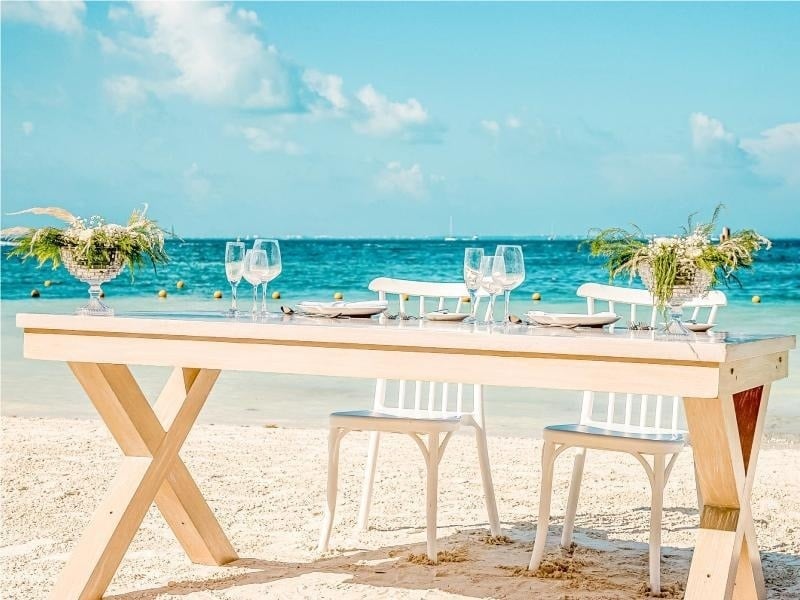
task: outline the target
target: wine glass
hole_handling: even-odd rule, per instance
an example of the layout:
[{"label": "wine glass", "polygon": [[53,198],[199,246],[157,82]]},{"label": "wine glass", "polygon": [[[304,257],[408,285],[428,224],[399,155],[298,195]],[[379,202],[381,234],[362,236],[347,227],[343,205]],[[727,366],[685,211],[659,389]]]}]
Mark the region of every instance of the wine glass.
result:
[{"label": "wine glass", "polygon": [[268,316],[267,305],[267,284],[279,276],[282,271],[282,264],[280,248],[278,240],[272,239],[257,239],[254,243],[254,250],[261,250],[266,253],[268,269],[261,281],[262,285],[262,300],[261,311],[263,316]]},{"label": "wine glass", "polygon": [[469,322],[474,322],[477,309],[477,293],[480,287],[481,262],[484,256],[484,250],[481,248],[466,248],[464,258],[463,272],[465,284],[469,294],[471,304],[469,317],[464,321]]},{"label": "wine glass", "polygon": [[494,313],[494,307],[497,295],[503,291],[503,283],[505,279],[505,273],[504,258],[500,256],[484,256],[481,261],[480,282],[481,288],[489,294],[490,300],[486,322],[493,323]]},{"label": "wine glass", "polygon": [[257,319],[258,311],[258,287],[268,272],[269,268],[267,261],[266,252],[263,250],[247,250],[245,255],[243,276],[253,287],[253,304],[251,310],[252,317]]},{"label": "wine glass", "polygon": [[237,288],[243,276],[245,251],[245,244],[238,241],[236,242],[227,242],[225,253],[225,265],[227,280],[231,286],[232,296],[232,301],[231,308],[229,312],[230,316],[235,316],[239,313],[237,301]]},{"label": "wine glass", "polygon": [[525,278],[525,271],[522,247],[518,245],[498,245],[495,252],[495,256],[502,257],[504,260],[505,276],[503,280],[503,288],[505,299],[504,322],[507,322],[509,317],[510,295],[511,291],[521,285]]}]

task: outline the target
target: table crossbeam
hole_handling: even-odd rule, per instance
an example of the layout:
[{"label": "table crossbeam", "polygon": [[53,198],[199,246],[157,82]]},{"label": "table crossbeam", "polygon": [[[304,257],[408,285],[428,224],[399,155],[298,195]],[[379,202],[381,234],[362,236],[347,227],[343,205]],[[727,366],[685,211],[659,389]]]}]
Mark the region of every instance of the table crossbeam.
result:
[{"label": "table crossbeam", "polygon": [[706,600],[710,598],[741,600],[765,600],[766,589],[750,505],[750,500],[770,389],[768,384],[733,394],[721,395],[717,399],[685,398],[686,416],[693,447],[697,478],[704,504],[701,510],[700,527],[690,569],[685,596],[686,600]]},{"label": "table crossbeam", "polygon": [[154,501],[177,538],[193,562],[220,565],[236,559],[237,555],[178,454],[219,374],[218,370],[175,368],[155,406],[151,407],[127,366],[89,363],[70,363],[70,367],[125,455],[109,492],[95,512],[85,533],[72,553],[50,596],[52,600],[96,600],[102,597],[150,506]]}]

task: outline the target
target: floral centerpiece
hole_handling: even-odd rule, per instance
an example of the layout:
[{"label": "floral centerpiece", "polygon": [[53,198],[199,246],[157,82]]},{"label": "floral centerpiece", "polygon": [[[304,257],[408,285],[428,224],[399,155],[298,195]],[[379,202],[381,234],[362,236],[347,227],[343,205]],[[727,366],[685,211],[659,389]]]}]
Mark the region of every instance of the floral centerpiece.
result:
[{"label": "floral centerpiece", "polygon": [[600,230],[586,242],[592,256],[604,256],[607,260],[605,264],[612,281],[619,275],[627,274],[631,280],[638,275],[651,293],[657,307],[663,310],[669,309],[670,319],[664,330],[672,334],[689,334],[681,321],[682,305],[690,299],[704,296],[709,289],[721,282],[738,281],[735,274],[739,268],[751,268],[756,253],[763,248],[770,249],[771,241],[749,228],[720,238],[717,243],[711,239],[722,205],[718,205],[710,222],[693,226],[691,216],[681,235],[669,237],[647,237],[637,226],[631,231],[618,228]]},{"label": "floral centerpiece", "polygon": [[60,228],[51,226],[39,228],[17,227],[6,229],[1,232],[3,238],[15,240],[17,246],[7,255],[19,257],[24,261],[30,258],[36,259],[40,267],[50,262],[55,270],[62,263],[73,276],[89,285],[90,302],[78,310],[78,314],[93,315],[113,315],[113,310],[101,301],[101,284],[114,278],[127,266],[132,278],[137,269],[149,261],[154,267],[169,261],[164,245],[164,233],[153,219],[146,217],[147,205],[143,209],[133,211],[126,226],[109,223],[97,215],[87,220],[73,215],[65,209],[55,207],[27,209],[14,214],[23,214],[27,213],[54,217],[66,223],[66,227]]}]

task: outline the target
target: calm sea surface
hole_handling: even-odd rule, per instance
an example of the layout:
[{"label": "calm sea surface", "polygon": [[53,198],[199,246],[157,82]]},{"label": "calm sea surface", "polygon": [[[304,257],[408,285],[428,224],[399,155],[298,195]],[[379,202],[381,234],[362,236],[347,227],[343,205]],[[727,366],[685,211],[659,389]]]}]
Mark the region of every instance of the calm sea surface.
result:
[{"label": "calm sea surface", "polygon": [[[367,286],[370,280],[379,276],[415,279],[461,281],[463,248],[476,245],[492,252],[496,244],[509,240],[449,241],[421,239],[414,240],[282,240],[283,274],[270,285],[288,300],[329,298],[334,291],[340,291],[351,297],[368,296]],[[223,261],[225,240],[203,239],[167,242],[171,262],[154,272],[151,268],[142,269],[132,282],[129,273],[125,272],[103,288],[108,296],[149,296],[164,288],[171,294],[197,298],[207,298],[220,289],[228,296],[229,288],[225,278]],[[573,240],[515,240],[523,246],[526,262],[527,279],[515,295],[522,298],[539,291],[545,299],[559,302],[573,300],[576,287],[587,281],[608,281],[601,261],[589,258],[586,251],[578,251],[578,242]],[[771,250],[760,254],[755,269],[741,274],[741,287],[734,285],[725,290],[731,302],[749,302],[753,295],[759,295],[770,304],[800,303],[800,240],[779,240]],[[80,298],[86,294],[86,286],[74,280],[62,267],[53,272],[49,267],[38,269],[33,261],[3,260],[1,299],[20,299],[29,297],[32,289],[39,289],[42,301],[51,298]],[[180,279],[186,283],[184,290],[177,290],[175,284]],[[51,287],[43,287],[44,280],[52,280]]]},{"label": "calm sea surface", "polygon": [[[329,299],[338,290],[348,299],[373,298],[366,285],[377,276],[417,279],[461,281],[463,249],[476,244],[491,252],[500,240],[482,239],[476,242],[428,240],[282,240],[283,274],[270,285],[283,296],[277,304],[292,304],[305,299]],[[85,300],[86,286],[73,280],[64,270],[37,269],[35,264],[3,259],[0,311],[2,362],[0,405],[3,415],[96,417],[95,411],[64,363],[26,360],[22,356],[22,336],[14,321],[16,312],[70,313]],[[288,426],[325,427],[329,411],[370,407],[375,381],[336,378],[223,372],[201,416],[202,421],[262,425],[267,423]],[[229,307],[230,295],[223,264],[225,240],[169,241],[170,264],[155,271],[143,268],[132,282],[128,272],[104,287],[107,302],[120,312],[135,310],[211,310]],[[776,241],[772,250],[761,254],[754,269],[741,275],[742,287],[724,288],[730,304],[719,313],[717,331],[800,334],[800,240]],[[585,303],[574,295],[576,288],[585,281],[608,281],[600,261],[589,259],[586,253],[577,251],[577,241],[514,240],[525,248],[527,280],[512,296],[512,309],[517,315],[534,308],[555,311],[584,311]],[[580,392],[492,387],[486,391],[488,424],[493,435],[537,435],[546,424],[573,421],[580,412]],[[800,353],[794,351],[790,360],[790,377],[773,385],[766,430],[770,437],[800,439]],[[154,398],[169,373],[166,369],[141,367],[133,369],[145,393]],[[244,309],[249,306],[249,285],[243,282],[240,293]],[[535,304],[530,300],[532,292],[541,292],[543,300]],[[159,288],[169,291],[166,299],[156,298]],[[214,290],[224,291],[223,300],[213,300]],[[752,295],[762,296],[762,304],[752,304]],[[34,287],[42,294],[38,299],[29,297]],[[175,287],[179,279],[187,284],[180,290]]]}]

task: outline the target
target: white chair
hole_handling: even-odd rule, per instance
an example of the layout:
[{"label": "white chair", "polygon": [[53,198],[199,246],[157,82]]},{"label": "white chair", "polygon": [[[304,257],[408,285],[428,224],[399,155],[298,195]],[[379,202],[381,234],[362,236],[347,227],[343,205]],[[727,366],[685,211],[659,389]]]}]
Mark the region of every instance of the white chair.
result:
[{"label": "white chair", "polygon": [[[575,447],[579,449],[574,462],[560,545],[567,548],[571,545],[576,511],[587,450],[592,449],[630,453],[643,465],[651,485],[651,512],[649,546],[650,589],[655,593],[660,592],[660,564],[663,491],[677,456],[688,442],[687,432],[679,427],[681,398],[614,393],[604,394],[602,402],[598,402],[599,393],[585,390],[579,423],[548,426],[543,430],[542,476],[538,525],[529,570],[536,570],[541,563],[545,549],[549,520],[555,459],[566,449]],[[589,313],[598,312],[597,303],[608,303],[608,310],[614,312],[619,304],[629,305],[629,321],[637,322],[637,308],[647,308],[647,321],[655,328],[658,312],[648,291],[589,283],[578,288],[577,295],[586,298]],[[702,298],[698,298],[687,304],[693,310],[692,319],[714,324],[719,307],[727,305],[723,292],[712,291]],[[702,509],[702,501],[698,491],[698,505]],[[704,321],[701,313],[708,309]]]},{"label": "white chair", "polygon": [[[436,537],[438,493],[438,470],[443,452],[453,433],[464,426],[474,427],[480,468],[491,534],[500,535],[500,527],[489,463],[481,386],[456,383],[389,381],[380,378],[376,383],[373,409],[331,413],[330,421],[327,501],[319,542],[319,552],[328,551],[337,497],[339,449],[342,438],[351,431],[371,431],[358,523],[359,530],[366,530],[372,495],[380,437],[384,433],[400,433],[409,435],[419,447],[425,460],[427,471],[426,506],[427,530],[427,556],[433,563],[437,560]],[[409,314],[410,297],[418,297],[418,313],[446,308],[449,300],[457,313],[465,307],[461,299],[468,295],[464,283],[438,283],[379,278],[370,283],[369,289],[378,292],[380,300],[387,300],[387,294],[397,295],[401,314]],[[389,394],[389,387],[396,388],[396,394]]]}]

